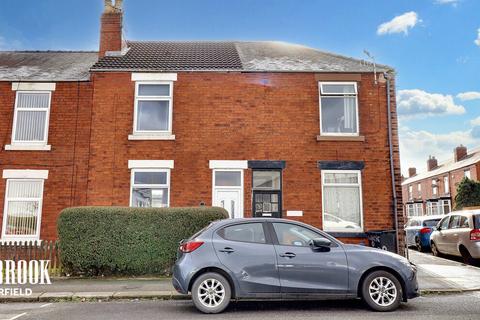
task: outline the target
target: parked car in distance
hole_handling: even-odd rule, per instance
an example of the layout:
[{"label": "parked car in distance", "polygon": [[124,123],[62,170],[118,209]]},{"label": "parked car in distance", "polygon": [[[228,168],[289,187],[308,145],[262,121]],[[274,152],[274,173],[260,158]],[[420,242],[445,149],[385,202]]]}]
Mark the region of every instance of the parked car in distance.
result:
[{"label": "parked car in distance", "polygon": [[471,264],[477,261],[475,260],[480,258],[480,210],[466,210],[462,211],[454,211],[445,216],[438,224],[435,231],[431,234],[431,243],[432,253],[436,256],[443,254],[452,255],[462,257],[465,263]]},{"label": "parked car in distance", "polygon": [[331,229],[332,230],[339,229],[341,230],[346,228],[349,229],[359,229],[360,227],[357,223],[349,221],[344,220],[328,213],[324,213],[323,217],[325,222],[323,223],[328,224]]},{"label": "parked car in distance", "polygon": [[416,247],[417,250],[421,252],[430,250],[430,236],[433,230],[444,215],[433,215],[429,216],[424,216],[414,217],[410,218],[406,225],[404,229],[406,233],[406,242],[408,247]]},{"label": "parked car in distance", "polygon": [[415,266],[402,256],[387,251],[359,245],[344,244],[326,233],[309,225],[291,220],[267,218],[248,218],[246,219],[228,219],[215,222],[189,239],[181,242],[176,263],[173,268],[173,285],[178,292],[185,294],[191,292],[193,302],[197,309],[205,313],[218,313],[223,311],[231,300],[294,299],[300,300],[311,299],[329,299],[362,298],[371,309],[378,311],[391,311],[396,309],[402,301],[419,296]]}]

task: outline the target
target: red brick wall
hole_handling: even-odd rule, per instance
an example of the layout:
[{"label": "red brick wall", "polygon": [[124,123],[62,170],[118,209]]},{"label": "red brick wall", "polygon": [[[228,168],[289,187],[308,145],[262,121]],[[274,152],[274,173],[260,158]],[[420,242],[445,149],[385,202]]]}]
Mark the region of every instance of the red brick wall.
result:
[{"label": "red brick wall", "polygon": [[[126,138],[132,133],[134,100],[134,84],[129,73],[97,73],[93,74],[94,88],[94,99],[87,204],[92,205],[129,205],[130,187],[130,171],[128,167],[128,160],[162,159],[175,161],[175,167],[171,172],[171,206],[187,206],[198,205],[202,200],[209,206],[212,200],[212,171],[209,167],[209,160],[285,160],[287,165],[283,173],[283,210],[304,210],[302,221],[321,227],[321,191],[320,172],[316,164],[317,160],[365,160],[365,168],[362,174],[365,230],[393,228],[392,199],[387,129],[386,86],[384,82],[374,87],[372,74],[363,75],[359,88],[359,105],[360,131],[366,142],[330,141],[316,141],[319,130],[319,108],[318,85],[313,74],[291,73],[264,74],[258,73],[218,73],[200,72],[196,73],[179,73],[174,88],[173,132],[176,136],[176,141],[130,141]],[[396,171],[399,211],[401,216],[401,190],[396,116],[394,113],[394,154]],[[245,170],[245,216],[251,215],[251,171]],[[395,93],[392,85],[392,98],[394,102]]]},{"label": "red brick wall", "polygon": [[[45,185],[41,239],[56,238],[55,221],[61,209],[74,205],[129,205],[130,189],[130,173],[127,160],[175,160],[175,167],[171,172],[171,206],[196,206],[202,201],[210,206],[212,199],[212,171],[209,167],[209,160],[285,160],[287,165],[283,173],[283,205],[284,217],[287,210],[303,210],[304,217],[295,218],[319,227],[322,226],[321,208],[322,200],[320,171],[316,164],[318,160],[360,160],[366,163],[362,173],[364,226],[365,230],[392,229],[394,225],[387,128],[386,84],[383,80],[375,87],[372,74],[364,74],[359,85],[359,107],[360,133],[366,141],[316,141],[319,131],[319,107],[318,84],[313,73],[220,73],[199,72],[195,73],[179,73],[174,86],[173,130],[176,141],[129,141],[127,136],[133,132],[134,84],[129,73],[94,73],[92,79],[94,83],[58,83],[52,101],[49,141],[53,151],[0,151],[0,169],[48,169],[50,173]],[[14,96],[9,83],[0,83],[0,114],[7,124],[0,127],[0,137],[4,145],[10,143]],[[397,181],[398,208],[401,216],[401,198],[399,156],[394,87],[392,82],[392,95],[395,173]],[[245,216],[251,216],[251,170],[245,170],[244,197]],[[3,178],[0,182],[0,207],[3,207],[5,184]],[[348,242],[359,242],[364,240],[343,238]],[[403,217],[399,217],[399,225],[403,225]]]},{"label": "red brick wall", "polygon": [[[52,95],[48,142],[51,146],[51,151],[6,151],[3,146],[10,144],[14,109],[15,91],[11,91],[11,82],[0,82],[0,118],[2,122],[0,129],[0,139],[2,147],[0,151],[0,173],[5,169],[26,169],[49,170],[49,177],[45,181],[41,228],[39,236],[43,239],[56,239],[56,220],[60,211],[64,208],[74,205],[81,205],[86,203],[86,177],[88,165],[89,136],[91,115],[92,97],[92,87],[90,82],[74,82],[56,83],[56,89]],[[3,213],[5,193],[5,179],[0,179],[0,219],[3,219]]]}]

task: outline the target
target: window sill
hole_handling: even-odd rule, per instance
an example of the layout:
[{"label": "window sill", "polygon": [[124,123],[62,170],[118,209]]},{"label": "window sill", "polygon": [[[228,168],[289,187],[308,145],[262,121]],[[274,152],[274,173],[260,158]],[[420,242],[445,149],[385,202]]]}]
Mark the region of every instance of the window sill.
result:
[{"label": "window sill", "polygon": [[8,145],[5,145],[5,150],[12,151],[51,151],[51,145],[37,145],[31,144],[33,145],[24,144],[26,145],[16,144],[12,144]]},{"label": "window sill", "polygon": [[154,134],[146,135],[134,134],[128,136],[128,140],[175,140],[175,135],[171,134]]},{"label": "window sill", "polygon": [[364,142],[365,140],[365,136],[337,136],[321,135],[317,135],[316,140],[319,141],[345,141]]}]

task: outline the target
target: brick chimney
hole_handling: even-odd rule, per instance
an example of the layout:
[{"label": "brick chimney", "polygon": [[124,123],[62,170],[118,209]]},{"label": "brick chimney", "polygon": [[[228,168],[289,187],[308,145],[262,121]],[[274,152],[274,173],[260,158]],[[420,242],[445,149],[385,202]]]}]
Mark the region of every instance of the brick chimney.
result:
[{"label": "brick chimney", "polygon": [[414,167],[412,167],[408,169],[409,177],[412,177],[416,175],[416,168]]},{"label": "brick chimney", "polygon": [[427,161],[427,170],[430,171],[431,171],[438,167],[438,163],[437,159],[433,156],[429,156],[429,159]]},{"label": "brick chimney", "polygon": [[104,56],[107,51],[122,51],[122,21],[123,15],[122,8],[123,0],[116,0],[114,5],[111,0],[104,0],[104,11],[101,18],[100,43],[99,54],[100,58]]},{"label": "brick chimney", "polygon": [[465,146],[461,145],[459,146],[457,146],[454,150],[454,161],[456,162],[464,159],[467,155],[467,149]]}]

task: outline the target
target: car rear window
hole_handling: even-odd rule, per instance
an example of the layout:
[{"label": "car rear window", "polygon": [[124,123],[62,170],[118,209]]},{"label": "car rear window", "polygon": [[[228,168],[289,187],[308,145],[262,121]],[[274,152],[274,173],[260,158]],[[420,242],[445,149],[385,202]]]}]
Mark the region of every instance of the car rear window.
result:
[{"label": "car rear window", "polygon": [[426,220],[423,222],[423,226],[426,227],[433,227],[437,225],[440,220],[441,219],[432,219],[430,220]]},{"label": "car rear window", "polygon": [[478,215],[473,215],[473,218],[475,229],[480,229],[480,214],[476,214]]}]

